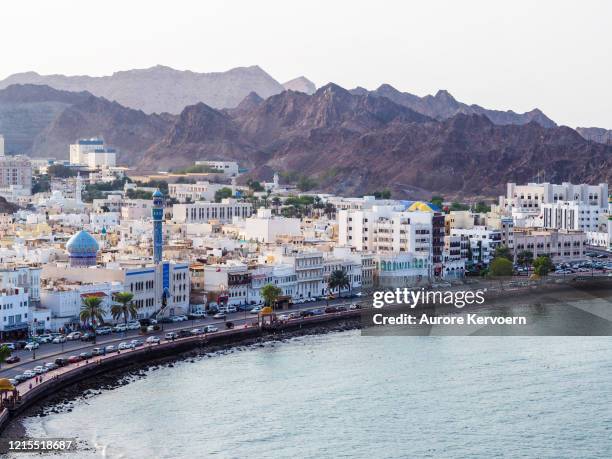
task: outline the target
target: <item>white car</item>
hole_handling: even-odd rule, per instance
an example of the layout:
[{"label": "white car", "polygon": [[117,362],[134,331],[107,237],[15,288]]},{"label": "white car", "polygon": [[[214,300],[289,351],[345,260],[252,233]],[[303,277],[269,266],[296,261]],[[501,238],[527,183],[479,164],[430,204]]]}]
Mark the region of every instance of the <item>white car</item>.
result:
[{"label": "white car", "polygon": [[121,342],[118,346],[119,351],[120,350],[124,350],[131,349],[133,346],[129,343],[125,342]]},{"label": "white car", "polygon": [[165,334],[165,338],[166,340],[170,340],[177,339],[178,337],[177,333],[173,332],[169,332]]},{"label": "white car", "polygon": [[250,310],[250,314],[259,314],[261,312],[262,308],[258,306],[257,306]]},{"label": "white car", "polygon": [[48,343],[52,342],[53,338],[51,335],[39,335],[38,337],[37,335],[37,340],[41,343]]},{"label": "white car", "polygon": [[278,318],[279,321],[285,321],[289,320],[289,315],[285,314],[281,314],[283,315],[279,315]]},{"label": "white car", "polygon": [[66,337],[62,335],[55,337],[52,342],[55,344],[59,344],[64,343],[67,341]]},{"label": "white car", "polygon": [[140,328],[141,327],[139,322],[129,322],[127,325],[127,329],[130,330],[139,330]]},{"label": "white car", "polygon": [[127,326],[124,324],[119,324],[112,328],[113,332],[123,332],[127,330]]},{"label": "white car", "polygon": [[209,325],[205,327],[205,331],[208,333],[218,332],[218,328],[214,326],[210,325]]},{"label": "white car", "polygon": [[28,378],[31,378],[37,375],[36,374],[34,371],[30,370],[27,370],[23,372],[23,375]]},{"label": "white car", "polygon": [[107,345],[105,348],[105,352],[107,353],[114,352],[116,351],[116,347],[113,345]]},{"label": "white car", "polygon": [[205,332],[203,330],[199,328],[194,328],[196,329],[193,329],[189,332],[193,335],[199,335]]},{"label": "white car", "polygon": [[53,362],[46,362],[44,366],[50,370],[53,370],[58,368],[58,365]]},{"label": "white car", "polygon": [[66,334],[66,339],[70,341],[75,340],[81,339],[82,333],[77,331],[76,332],[72,332],[67,335]]},{"label": "white car", "polygon": [[31,351],[39,348],[39,344],[36,342],[30,342],[26,344],[24,348],[25,350],[29,350]]},{"label": "white car", "polygon": [[49,369],[45,367],[41,366],[37,366],[32,369],[36,374],[40,374],[39,375],[48,371],[49,371]]},{"label": "white car", "polygon": [[160,339],[159,337],[155,336],[151,336],[146,339],[146,341],[147,343],[152,344],[154,343],[159,344],[161,340]]},{"label": "white car", "polygon": [[226,309],[226,313],[235,313],[237,312],[237,308],[234,306],[228,306]]}]

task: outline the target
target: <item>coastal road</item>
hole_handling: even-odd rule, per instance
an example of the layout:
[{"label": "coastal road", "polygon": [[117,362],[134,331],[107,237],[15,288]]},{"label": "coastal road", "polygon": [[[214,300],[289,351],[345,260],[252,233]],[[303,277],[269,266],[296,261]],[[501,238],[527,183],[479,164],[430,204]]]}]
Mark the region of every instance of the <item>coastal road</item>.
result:
[{"label": "coastal road", "polygon": [[[137,330],[98,336],[96,342],[68,341],[64,345],[51,343],[43,344],[35,351],[35,360],[31,351],[22,350],[14,351],[13,355],[19,356],[21,361],[15,364],[4,364],[0,370],[0,377],[9,378],[47,362],[52,362],[57,358],[67,358],[98,347],[104,347],[112,344],[116,346],[121,342],[139,338],[144,340],[149,336],[158,336],[163,339],[164,335],[170,331],[189,330],[207,325],[214,325],[220,330],[224,330],[226,321],[233,322],[235,327],[243,326],[257,320],[257,316],[248,312],[241,311],[227,315],[227,320],[210,318],[191,320],[173,323],[159,324],[163,329],[143,336]],[[368,297],[350,299],[343,298],[330,300],[330,305],[360,303],[364,308],[372,304]],[[294,305],[286,311],[295,312],[303,310],[323,308],[327,306],[325,300],[298,305]],[[284,314],[285,310],[277,313]]]}]

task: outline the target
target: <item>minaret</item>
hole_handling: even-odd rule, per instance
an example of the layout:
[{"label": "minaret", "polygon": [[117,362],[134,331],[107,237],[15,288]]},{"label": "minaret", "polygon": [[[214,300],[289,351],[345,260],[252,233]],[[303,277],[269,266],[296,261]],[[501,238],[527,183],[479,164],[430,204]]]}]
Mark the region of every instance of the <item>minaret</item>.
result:
[{"label": "minaret", "polygon": [[81,204],[82,202],[82,194],[81,196],[82,190],[82,180],[80,174],[78,171],[75,183],[75,200],[77,204]]},{"label": "minaret", "polygon": [[274,189],[278,189],[279,187],[279,178],[278,173],[275,172],[274,176],[273,177],[273,181]]},{"label": "minaret", "polygon": [[162,229],[164,206],[164,196],[158,188],[153,194],[153,206],[152,210],[153,230],[153,259],[154,263],[159,264],[162,260],[163,240]]}]

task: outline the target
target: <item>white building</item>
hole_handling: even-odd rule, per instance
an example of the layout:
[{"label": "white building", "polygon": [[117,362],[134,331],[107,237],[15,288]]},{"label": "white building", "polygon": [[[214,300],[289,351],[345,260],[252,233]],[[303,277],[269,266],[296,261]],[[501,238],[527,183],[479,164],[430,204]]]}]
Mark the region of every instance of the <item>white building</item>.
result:
[{"label": "white building", "polygon": [[242,235],[245,240],[252,240],[267,243],[275,242],[278,236],[297,236],[301,235],[300,224],[300,219],[296,218],[289,218],[273,216],[271,209],[259,208],[256,216],[249,217],[245,221],[244,228]]},{"label": "white building", "polygon": [[478,263],[488,264],[494,256],[495,250],[502,242],[501,231],[489,229],[483,226],[476,226],[470,229],[450,228],[450,236],[455,237],[463,237],[469,240],[472,257],[471,261]]},{"label": "white building", "polygon": [[113,149],[109,149],[105,148],[104,141],[98,138],[92,138],[90,139],[79,139],[76,143],[69,146],[70,152],[70,163],[76,165],[85,165],[92,169],[104,167],[116,167],[116,151]]},{"label": "white building", "polygon": [[235,218],[245,219],[252,215],[252,203],[240,202],[234,199],[223,199],[221,203],[201,201],[187,204],[173,204],[173,221],[180,223],[207,223],[214,220],[223,223],[230,223]]},{"label": "white building", "polygon": [[0,155],[0,189],[6,192],[11,191],[12,193],[19,192],[29,196],[31,194],[32,182],[32,168],[31,161],[27,157],[19,155],[15,156],[8,156]]},{"label": "white building", "polygon": [[195,162],[196,165],[201,165],[216,169],[222,172],[227,176],[231,177],[239,175],[239,168],[237,162],[229,161],[203,160],[200,160]]},{"label": "white building", "polygon": [[214,201],[216,192],[223,188],[230,188],[227,184],[212,183],[205,181],[199,181],[194,184],[184,183],[170,183],[168,186],[170,197],[177,199],[180,203],[200,201]]},{"label": "white building", "polygon": [[601,214],[605,213],[605,209],[602,209],[599,205],[587,204],[577,201],[559,201],[555,203],[545,203],[541,205],[543,220],[543,227],[549,229],[556,229],[579,230],[586,232],[594,232],[598,230],[599,223]]}]

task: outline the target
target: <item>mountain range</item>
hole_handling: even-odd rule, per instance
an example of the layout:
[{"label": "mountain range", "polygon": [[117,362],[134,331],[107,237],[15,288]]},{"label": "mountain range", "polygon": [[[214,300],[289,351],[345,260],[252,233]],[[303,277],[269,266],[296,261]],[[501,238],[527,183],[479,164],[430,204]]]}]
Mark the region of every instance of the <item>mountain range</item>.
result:
[{"label": "mountain range", "polygon": [[197,159],[235,159],[249,169],[249,177],[269,179],[273,171],[281,172],[282,177],[309,177],[318,190],[357,195],[390,188],[395,196],[427,198],[433,193],[457,196],[493,196],[502,191],[507,181],[527,182],[543,172],[549,181],[609,182],[612,178],[612,147],[586,140],[574,129],[552,125],[545,128],[536,118],[520,124],[495,124],[486,113],[462,112],[441,116],[433,111],[425,114],[378,93],[349,91],[335,84],[327,84],[311,94],[289,90],[264,98],[252,91],[234,108],[218,110],[202,102],[185,107],[179,114],[149,114],[85,92],[70,92],[37,85],[13,85],[0,91],[0,132],[4,132],[10,146],[21,145],[31,156],[64,158],[68,157],[68,144],[81,137],[103,136],[107,144],[120,150],[119,162],[142,171],[172,170],[193,164]]}]

